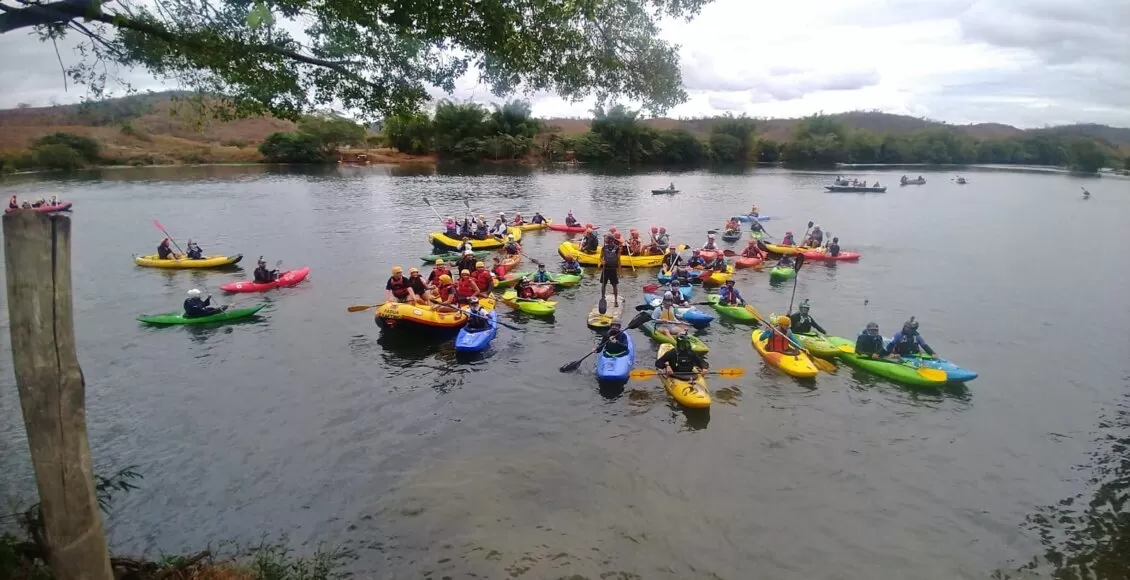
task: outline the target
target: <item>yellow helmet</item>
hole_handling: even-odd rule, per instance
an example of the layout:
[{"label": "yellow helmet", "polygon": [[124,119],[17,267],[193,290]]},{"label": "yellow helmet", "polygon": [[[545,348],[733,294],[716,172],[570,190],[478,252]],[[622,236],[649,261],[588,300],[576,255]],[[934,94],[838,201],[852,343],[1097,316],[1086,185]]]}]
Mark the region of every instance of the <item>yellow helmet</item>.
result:
[{"label": "yellow helmet", "polygon": [[400,266],[394,266],[392,269],[392,273],[395,274],[402,273],[404,269]]},{"label": "yellow helmet", "polygon": [[783,327],[787,327],[791,326],[791,319],[787,316],[781,315],[783,316],[778,317],[777,321],[778,325]]},{"label": "yellow helmet", "polygon": [[476,268],[481,268],[485,267],[485,264],[481,261],[477,261],[475,265]]},{"label": "yellow helmet", "polygon": [[445,262],[442,258],[438,258],[437,260],[436,258],[435,264],[436,266],[440,266],[445,264]]},{"label": "yellow helmet", "polygon": [[452,280],[451,276],[447,274],[444,274],[439,277],[439,282],[443,284],[451,284]]}]

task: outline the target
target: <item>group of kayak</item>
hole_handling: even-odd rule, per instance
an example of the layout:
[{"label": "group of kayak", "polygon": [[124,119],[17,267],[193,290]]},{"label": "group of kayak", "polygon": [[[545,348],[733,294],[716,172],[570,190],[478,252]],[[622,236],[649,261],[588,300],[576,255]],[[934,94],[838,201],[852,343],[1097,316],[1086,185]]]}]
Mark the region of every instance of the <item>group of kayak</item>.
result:
[{"label": "group of kayak", "polygon": [[10,213],[19,209],[30,209],[38,212],[47,213],[69,210],[72,206],[72,202],[58,200],[54,194],[49,200],[42,197],[37,198],[33,201],[24,200],[23,203],[19,201],[16,195],[12,195],[6,209],[6,213]]}]

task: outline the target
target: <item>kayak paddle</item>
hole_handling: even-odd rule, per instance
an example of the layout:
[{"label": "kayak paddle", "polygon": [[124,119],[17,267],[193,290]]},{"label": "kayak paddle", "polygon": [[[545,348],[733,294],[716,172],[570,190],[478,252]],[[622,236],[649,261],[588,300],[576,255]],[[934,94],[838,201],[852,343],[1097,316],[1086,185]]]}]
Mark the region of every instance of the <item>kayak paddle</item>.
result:
[{"label": "kayak paddle", "polygon": [[[724,368],[717,371],[703,371],[696,374],[705,375],[715,375],[730,378],[736,378],[744,375],[745,369],[737,367],[731,368]],[[630,378],[634,380],[643,380],[653,378],[660,374],[659,369],[633,369],[630,373]],[[675,373],[676,376],[689,376],[695,373]]]},{"label": "kayak paddle", "polygon": [[165,229],[158,220],[154,219],[153,222],[156,227],[168,238],[177,249],[180,250],[182,256],[187,254],[180,247],[175,240]]},{"label": "kayak paddle", "polygon": [[783,333],[774,325],[767,323],[761,315],[751,306],[747,305],[747,310],[754,315],[761,324],[769,328],[769,329],[785,338],[790,344],[806,354],[816,367],[823,372],[831,373],[837,370],[836,366],[830,362],[816,357],[802,345],[793,340]]},{"label": "kayak paddle", "polygon": [[[568,363],[560,367],[559,371],[563,373],[570,372],[576,370],[584,360],[601,349],[604,343],[604,340],[599,345],[580,359]],[[633,329],[637,328],[650,319],[650,314],[641,312],[634,317],[629,323],[626,329]]]},{"label": "kayak paddle", "polygon": [[[915,367],[916,372],[925,379],[938,382],[947,382],[948,376],[943,370],[919,367]],[[864,355],[856,355],[862,358],[867,358],[878,361],[902,365],[900,361],[891,360],[881,356],[877,359],[868,357]],[[838,349],[845,353],[855,355],[855,351],[853,346],[845,344],[838,345]]]},{"label": "kayak paddle", "polygon": [[799,272],[805,260],[803,253],[797,253],[794,262],[794,285],[790,299],[787,315],[791,315],[791,310],[793,306],[797,284],[797,280],[799,277]]},{"label": "kayak paddle", "polygon": [[347,312],[355,313],[365,311],[370,309],[377,308],[383,305],[383,303],[379,304],[371,305],[352,305],[347,307]]}]

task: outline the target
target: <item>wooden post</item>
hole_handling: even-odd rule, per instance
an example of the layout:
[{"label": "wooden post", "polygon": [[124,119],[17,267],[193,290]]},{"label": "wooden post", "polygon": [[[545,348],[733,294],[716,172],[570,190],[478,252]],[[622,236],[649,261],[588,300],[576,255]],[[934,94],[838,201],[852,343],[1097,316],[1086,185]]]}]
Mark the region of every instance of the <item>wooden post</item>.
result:
[{"label": "wooden post", "polygon": [[76,355],[72,311],[70,255],[70,218],[22,209],[3,216],[3,230],[11,344],[16,380],[42,509],[49,564],[58,580],[112,580],[109,554],[95,492],[85,416],[85,383]]}]

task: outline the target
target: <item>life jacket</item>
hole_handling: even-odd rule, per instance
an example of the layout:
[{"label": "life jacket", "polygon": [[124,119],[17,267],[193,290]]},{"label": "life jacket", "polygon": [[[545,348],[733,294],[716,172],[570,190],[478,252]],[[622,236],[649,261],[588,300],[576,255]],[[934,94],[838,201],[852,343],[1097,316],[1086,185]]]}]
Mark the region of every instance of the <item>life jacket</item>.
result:
[{"label": "life jacket", "polygon": [[534,291],[533,287],[527,284],[520,286],[518,290],[518,294],[520,298],[532,299],[536,297]]},{"label": "life jacket", "polygon": [[409,278],[401,276],[400,280],[396,280],[395,277],[390,277],[388,284],[392,286],[391,290],[394,296],[401,298],[408,296]]},{"label": "life jacket", "polygon": [[493,272],[497,276],[501,281],[507,273],[506,267],[500,263],[499,265],[495,266]]},{"label": "life jacket", "polygon": [[481,270],[476,269],[475,271],[471,273],[471,277],[475,280],[481,291],[484,291],[488,288],[492,281],[491,273],[485,269]]},{"label": "life jacket", "polygon": [[638,255],[642,250],[642,242],[637,238],[632,238],[628,244],[629,253]]},{"label": "life jacket", "polygon": [[603,249],[603,259],[606,264],[619,265],[619,245],[614,243],[610,245],[605,245]]},{"label": "life jacket", "polygon": [[475,289],[473,283],[474,281],[472,277],[465,278],[460,278],[456,286],[456,292],[459,297],[469,297],[475,295]]},{"label": "life jacket", "polygon": [[445,274],[450,275],[450,271],[444,266],[438,266],[433,269],[428,278],[429,282],[434,283],[438,282],[439,277]]},{"label": "life jacket", "polygon": [[783,333],[775,331],[769,338],[766,344],[766,351],[783,353],[793,348],[792,344],[789,341],[783,334]]},{"label": "life jacket", "polygon": [[436,288],[437,294],[441,301],[447,302],[452,296],[455,290],[454,284],[449,284],[447,285],[441,285]]},{"label": "life jacket", "polygon": [[755,245],[753,246],[748,246],[742,251],[742,256],[748,258],[757,258],[761,256],[760,249]]},{"label": "life jacket", "polygon": [[669,309],[661,306],[659,320],[664,321],[676,321],[677,319],[674,308],[673,307]]}]

